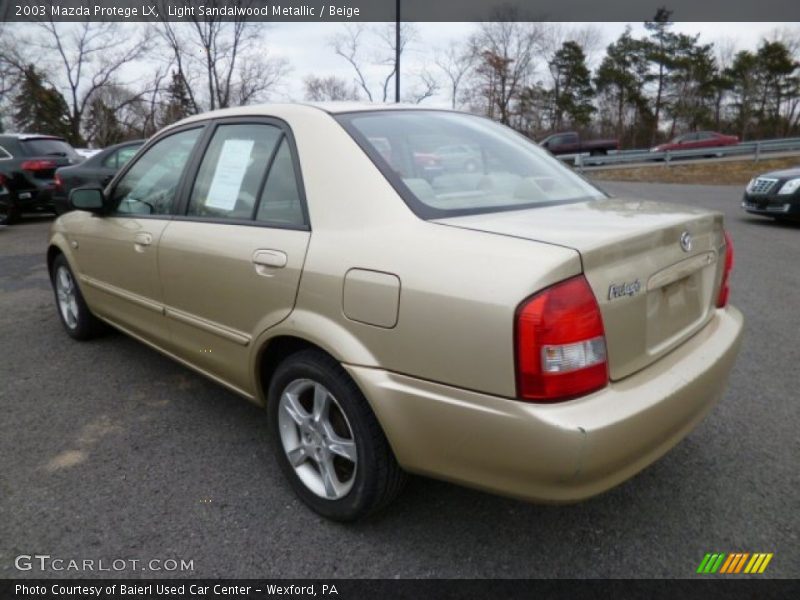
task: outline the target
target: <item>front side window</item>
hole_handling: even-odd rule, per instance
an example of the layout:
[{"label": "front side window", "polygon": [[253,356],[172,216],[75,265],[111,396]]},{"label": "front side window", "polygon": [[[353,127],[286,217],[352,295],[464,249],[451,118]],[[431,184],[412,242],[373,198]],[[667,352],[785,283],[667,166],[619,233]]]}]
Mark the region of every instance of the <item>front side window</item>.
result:
[{"label": "front side window", "polygon": [[530,141],[508,128],[481,117],[442,111],[408,110],[352,113],[338,115],[337,119],[361,146],[418,216],[426,219],[477,213],[528,208],[545,205],[603,198],[604,194]]},{"label": "front side window", "polygon": [[137,160],[116,186],[111,201],[117,213],[124,214],[164,215],[171,213],[174,200],[177,193],[182,174],[203,128],[195,128],[170,135],[156,142]]},{"label": "front side window", "polygon": [[275,150],[283,135],[279,127],[263,124],[230,124],[217,127],[200,166],[190,199],[188,215],[200,217],[245,220],[253,219],[256,209],[258,197]]}]

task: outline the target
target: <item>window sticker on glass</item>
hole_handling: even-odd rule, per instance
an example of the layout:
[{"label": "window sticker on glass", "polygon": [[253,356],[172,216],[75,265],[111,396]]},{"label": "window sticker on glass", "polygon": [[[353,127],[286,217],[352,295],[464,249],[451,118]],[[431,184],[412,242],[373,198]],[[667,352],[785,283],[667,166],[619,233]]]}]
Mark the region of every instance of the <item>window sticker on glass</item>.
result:
[{"label": "window sticker on glass", "polygon": [[232,210],[236,204],[245,174],[250,162],[254,140],[230,139],[224,142],[215,170],[213,179],[204,206],[225,210]]}]

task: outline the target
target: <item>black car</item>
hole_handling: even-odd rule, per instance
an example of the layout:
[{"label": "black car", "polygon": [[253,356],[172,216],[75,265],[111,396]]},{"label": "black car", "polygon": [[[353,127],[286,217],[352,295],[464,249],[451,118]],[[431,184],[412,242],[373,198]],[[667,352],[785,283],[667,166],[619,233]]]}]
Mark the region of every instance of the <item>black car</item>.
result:
[{"label": "black car", "polygon": [[0,188],[4,188],[8,192],[0,195],[0,223],[10,224],[17,220],[23,212],[45,211],[54,212],[52,194],[55,187],[54,176],[57,168],[79,163],[82,159],[67,141],[59,137],[35,134],[0,134]]},{"label": "black car", "polygon": [[73,166],[59,168],[56,172],[54,197],[56,213],[61,214],[67,211],[67,201],[70,191],[77,187],[88,185],[99,185],[103,187],[111,180],[118,170],[132,158],[146,140],[137,140],[122,143],[108,147],[88,158],[80,164]]},{"label": "black car", "polygon": [[785,220],[800,220],[800,168],[790,169],[770,172],[753,178],[746,187],[742,203],[742,207],[749,213]]}]

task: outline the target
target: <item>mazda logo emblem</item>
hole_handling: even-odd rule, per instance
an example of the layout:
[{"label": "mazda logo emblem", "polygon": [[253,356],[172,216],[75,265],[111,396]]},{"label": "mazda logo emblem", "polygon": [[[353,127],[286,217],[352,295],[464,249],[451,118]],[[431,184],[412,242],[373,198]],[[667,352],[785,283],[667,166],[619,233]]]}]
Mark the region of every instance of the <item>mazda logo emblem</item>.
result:
[{"label": "mazda logo emblem", "polygon": [[684,252],[689,252],[692,248],[692,243],[693,243],[691,234],[687,231],[685,231],[681,234],[679,242],[681,247]]}]

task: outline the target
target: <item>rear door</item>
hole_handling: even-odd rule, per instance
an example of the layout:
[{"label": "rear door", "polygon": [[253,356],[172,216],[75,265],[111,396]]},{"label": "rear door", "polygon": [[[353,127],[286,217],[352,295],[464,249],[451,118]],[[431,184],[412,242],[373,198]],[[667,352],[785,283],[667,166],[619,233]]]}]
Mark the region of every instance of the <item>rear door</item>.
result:
[{"label": "rear door", "polygon": [[153,143],[113,185],[109,193],[110,214],[103,216],[76,220],[71,228],[70,242],[79,265],[82,288],[93,310],[133,333],[146,338],[162,346],[168,344],[169,334],[163,313],[163,299],[158,274],[158,243],[172,216],[187,164],[203,132],[203,124],[196,125],[175,131]]},{"label": "rear door", "polygon": [[267,119],[217,121],[203,156],[196,161],[192,182],[179,215],[168,225],[160,241],[159,263],[166,313],[176,353],[241,391],[253,393],[248,361],[254,339],[264,330],[286,318],[293,308],[310,235],[302,184],[291,133],[283,123]]}]

